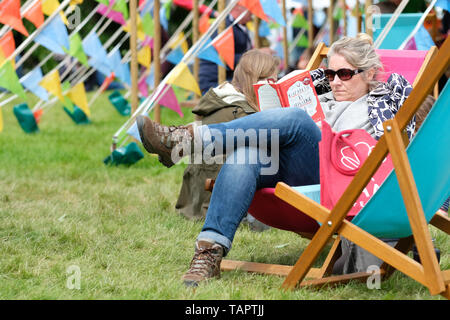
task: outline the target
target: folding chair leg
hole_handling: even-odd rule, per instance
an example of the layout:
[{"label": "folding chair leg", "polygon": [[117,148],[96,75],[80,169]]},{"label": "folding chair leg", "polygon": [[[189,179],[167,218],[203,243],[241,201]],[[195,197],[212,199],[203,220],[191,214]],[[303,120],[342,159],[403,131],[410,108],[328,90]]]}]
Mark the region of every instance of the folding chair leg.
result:
[{"label": "folding chair leg", "polygon": [[[403,253],[403,254],[407,254],[412,248],[414,244],[414,240],[413,235],[409,237],[403,238],[399,240],[395,247],[395,249]],[[392,266],[386,263],[383,263],[380,267],[380,269],[384,271],[383,279],[388,279],[393,273],[393,272],[397,269]]]},{"label": "folding chair leg", "polygon": [[322,266],[319,271],[318,278],[321,278],[325,276],[331,275],[333,268],[333,267],[335,263],[341,255],[341,239],[339,235],[338,235],[334,241],[332,246]]}]

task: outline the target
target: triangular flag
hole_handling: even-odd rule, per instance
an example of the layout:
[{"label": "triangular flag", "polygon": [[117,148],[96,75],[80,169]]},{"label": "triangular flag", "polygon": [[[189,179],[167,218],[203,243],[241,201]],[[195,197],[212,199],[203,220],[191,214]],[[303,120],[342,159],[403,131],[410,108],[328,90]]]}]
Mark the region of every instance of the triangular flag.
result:
[{"label": "triangular flag", "polygon": [[174,49],[180,46],[184,55],[188,50],[188,45],[185,39],[185,37],[184,32],[180,32],[177,37],[171,44],[169,47],[172,49]]},{"label": "triangular flag", "polygon": [[268,22],[269,20],[265,13],[259,0],[242,0],[238,3],[241,5],[245,7],[255,15],[263,20],[267,21]]},{"label": "triangular flag", "polygon": [[297,48],[298,47],[308,48],[309,44],[308,37],[303,34],[300,38],[296,44]]},{"label": "triangular flag", "polygon": [[129,16],[128,10],[128,6],[126,1],[124,0],[115,0],[112,9],[123,14],[124,19],[127,20]]},{"label": "triangular flag", "polygon": [[202,35],[204,33],[209,29],[210,25],[210,18],[208,14],[204,14],[200,17],[199,22],[199,30]]},{"label": "triangular flag", "polygon": [[124,18],[122,13],[115,11],[111,10],[111,5],[104,4],[100,4],[97,10],[97,12],[109,18],[115,22],[120,24],[122,25],[126,25],[126,22]]},{"label": "triangular flag", "polygon": [[215,48],[211,45],[210,46],[211,40],[207,39],[203,47],[200,51],[198,55],[198,58],[210,61],[214,63],[223,67],[225,67],[218,54],[218,53]]},{"label": "triangular flag", "polygon": [[98,70],[106,76],[109,76],[111,71],[109,63],[109,59],[107,53],[95,32],[91,32],[83,39],[82,44],[84,51],[90,58],[88,62],[91,66]]},{"label": "triangular flag", "polygon": [[201,92],[197,82],[187,66],[185,62],[181,62],[171,71],[170,75],[167,80],[167,84],[168,83],[181,87],[185,89],[193,92],[201,96]]},{"label": "triangular flag", "polygon": [[90,109],[88,105],[88,102],[85,89],[84,84],[83,82],[80,82],[68,91],[67,97],[77,106],[78,106],[89,118],[91,114]]},{"label": "triangular flag", "polygon": [[39,83],[42,87],[55,96],[63,103],[65,103],[65,101],[64,97],[62,93],[60,77],[58,71],[59,70],[54,70],[54,71],[46,75]]},{"label": "triangular flag", "polygon": [[145,34],[151,37],[154,37],[154,22],[150,14],[151,13],[145,13],[142,18],[141,21],[142,25],[142,29]]},{"label": "triangular flag", "polygon": [[43,113],[44,109],[40,108],[38,109],[37,110],[33,112],[33,115],[37,124],[39,124],[41,117]]},{"label": "triangular flag", "polygon": [[41,1],[37,1],[32,4],[24,14],[23,17],[32,22],[35,27],[38,28],[44,23],[44,15],[42,9],[42,5]]},{"label": "triangular flag", "polygon": [[15,43],[12,31],[10,30],[9,29],[0,39],[0,48],[1,48],[5,58],[8,58],[15,50]]},{"label": "triangular flag", "polygon": [[18,31],[28,37],[28,32],[24,26],[22,20],[20,13],[20,6],[21,8],[20,0],[5,0],[0,3],[0,23],[5,24],[9,26]]},{"label": "triangular flag", "polygon": [[178,48],[171,50],[171,51],[167,56],[167,60],[171,63],[175,65],[179,63],[182,59],[184,55],[182,50],[180,47],[176,47]]},{"label": "triangular flag", "polygon": [[[61,3],[57,0],[41,0],[42,2],[42,10],[45,15],[50,16],[52,15],[54,11],[55,11],[59,8],[60,4]],[[68,25],[68,21],[65,15],[61,10],[60,12],[60,16],[62,20],[65,25]]]},{"label": "triangular flag", "polygon": [[292,23],[292,27],[299,28],[308,29],[309,27],[308,22],[302,13],[297,13],[294,18],[293,22]]},{"label": "triangular flag", "polygon": [[143,46],[137,53],[137,58],[139,63],[147,68],[149,68],[151,63],[151,50],[149,46]]},{"label": "triangular flag", "polygon": [[109,0],[95,0],[98,2],[107,6],[109,6]]},{"label": "triangular flag", "polygon": [[[140,17],[138,15],[137,18],[137,35],[139,40],[144,41],[146,37],[146,35],[144,32]],[[123,29],[125,32],[130,32],[131,28],[131,22],[129,19]]]},{"label": "triangular flag", "polygon": [[48,94],[46,90],[42,87],[39,84],[43,77],[40,67],[36,67],[31,71],[29,73],[22,77],[21,82],[23,86],[42,100],[47,101],[48,101]]},{"label": "triangular flag", "polygon": [[213,40],[213,45],[219,54],[224,60],[230,69],[234,70],[234,62],[235,64],[234,57],[235,54],[234,49],[234,37],[233,28],[229,27],[225,32],[220,38],[217,38]]},{"label": "triangular flag", "polygon": [[277,1],[278,0],[260,0],[260,2],[265,14],[270,17],[278,24],[283,27],[286,26],[286,23],[279,5]]},{"label": "triangular flag", "polygon": [[172,88],[171,87],[166,85],[167,86],[163,89],[163,93],[165,91],[164,95],[159,97],[158,103],[176,112],[182,117],[184,116],[181,109],[176,96]]},{"label": "triangular flag", "polygon": [[129,66],[127,63],[123,63],[121,55],[119,50],[117,48],[116,50],[110,53],[109,56],[109,62],[111,70],[115,73],[115,76],[123,82],[131,86],[131,79]]},{"label": "triangular flag", "polygon": [[69,54],[74,57],[81,63],[86,66],[88,66],[88,64],[87,57],[83,49],[82,45],[82,41],[80,35],[77,33],[73,33],[70,37],[69,43],[70,42]]},{"label": "triangular flag", "polygon": [[56,16],[36,37],[34,41],[45,47],[51,51],[58,54],[64,55],[66,52],[65,50],[69,51],[70,45],[69,35],[68,34],[67,29],[62,20],[60,16]]},{"label": "triangular flag", "polygon": [[6,61],[0,68],[0,87],[2,87],[10,91],[15,94],[24,99],[26,99],[25,91],[20,83],[17,75],[15,70],[10,61]]},{"label": "triangular flag", "polygon": [[149,95],[148,86],[148,85],[146,81],[146,76],[142,77],[141,77],[138,82],[138,89],[141,94],[146,97]]}]

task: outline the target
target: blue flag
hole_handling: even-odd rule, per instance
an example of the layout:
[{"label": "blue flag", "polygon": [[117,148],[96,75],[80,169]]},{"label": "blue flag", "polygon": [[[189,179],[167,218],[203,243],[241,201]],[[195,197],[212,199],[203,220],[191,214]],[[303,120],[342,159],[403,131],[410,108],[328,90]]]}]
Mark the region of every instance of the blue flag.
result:
[{"label": "blue flag", "polygon": [[181,61],[184,55],[184,54],[180,46],[178,46],[178,47],[172,50],[171,51],[167,56],[167,60],[173,64],[176,65]]},{"label": "blue flag", "polygon": [[261,5],[265,14],[270,17],[278,24],[283,27],[286,26],[286,23],[279,5],[278,4],[276,0],[260,0]]},{"label": "blue flag", "polygon": [[34,41],[36,42],[53,52],[64,55],[69,50],[70,46],[70,42],[68,33],[67,29],[59,15],[57,15],[37,36]]},{"label": "blue flag", "polygon": [[42,87],[39,84],[43,77],[42,71],[38,66],[31,71],[22,78],[24,79],[20,81],[23,86],[42,100],[47,101],[48,101],[48,94],[46,90]]},{"label": "blue flag", "polygon": [[198,58],[210,61],[220,66],[225,67],[220,58],[217,51],[212,44],[210,46],[211,40],[209,39],[208,38],[200,51],[198,55]]},{"label": "blue flag", "polygon": [[109,61],[110,69],[114,72],[116,77],[121,81],[131,86],[131,81],[130,70],[128,64],[124,63],[121,62],[122,58],[119,49],[116,49],[114,52],[110,53],[109,57]]},{"label": "blue flag", "polygon": [[82,43],[83,49],[90,58],[88,62],[90,66],[96,69],[102,73],[106,76],[109,76],[111,72],[111,69],[108,56],[106,50],[104,49],[100,40],[95,32],[91,32],[83,39]]}]

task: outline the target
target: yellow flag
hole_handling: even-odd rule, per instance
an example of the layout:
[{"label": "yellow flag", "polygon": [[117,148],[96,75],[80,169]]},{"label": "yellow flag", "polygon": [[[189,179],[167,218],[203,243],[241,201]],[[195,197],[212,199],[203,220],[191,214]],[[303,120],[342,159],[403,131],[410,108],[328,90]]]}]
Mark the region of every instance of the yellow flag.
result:
[{"label": "yellow flag", "polygon": [[90,107],[89,109],[85,88],[83,82],[80,82],[70,89],[67,95],[68,98],[76,105],[89,117],[90,117]]},{"label": "yellow flag", "polygon": [[[137,16],[137,35],[139,40],[144,41],[146,37],[146,35],[144,32],[143,27],[140,16],[138,14]],[[128,20],[126,24],[123,28],[124,31],[126,32],[130,32],[131,28],[131,20]]]},{"label": "yellow flag", "polygon": [[[60,5],[60,2],[57,0],[42,0],[42,11],[45,15],[50,16],[53,12],[57,10]],[[68,21],[63,11],[60,11],[61,18],[65,25],[68,25]]]},{"label": "yellow flag", "polygon": [[185,62],[180,62],[172,71],[166,83],[172,84],[185,89],[193,92],[201,96],[201,92],[197,82],[187,66]]},{"label": "yellow flag", "polygon": [[180,32],[177,37],[174,41],[170,46],[171,49],[176,49],[179,45],[185,55],[188,50],[188,45],[185,39],[184,33],[182,32]]},{"label": "yellow flag", "polygon": [[2,109],[0,106],[0,132],[4,131],[3,130],[3,118],[2,113]]},{"label": "yellow flag", "polygon": [[138,51],[137,55],[138,61],[139,63],[147,68],[149,68],[151,64],[151,48],[148,46],[144,46]]},{"label": "yellow flag", "polygon": [[39,85],[57,97],[63,103],[65,102],[64,97],[62,93],[60,78],[58,71],[59,70],[54,70],[54,71],[46,75],[39,83]]}]

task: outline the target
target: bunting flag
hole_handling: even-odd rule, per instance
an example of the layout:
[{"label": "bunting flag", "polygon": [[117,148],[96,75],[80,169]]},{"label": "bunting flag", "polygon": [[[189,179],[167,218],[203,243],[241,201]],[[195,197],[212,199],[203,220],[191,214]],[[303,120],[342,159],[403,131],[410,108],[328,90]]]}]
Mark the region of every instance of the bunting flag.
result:
[{"label": "bunting flag", "polygon": [[235,54],[234,49],[235,45],[234,44],[234,37],[233,28],[228,28],[225,32],[220,38],[216,38],[213,42],[213,46],[214,46],[218,53],[224,60],[230,69],[234,70],[234,62],[235,64],[234,57]]},{"label": "bunting flag", "polygon": [[24,14],[23,17],[30,21],[37,28],[39,28],[44,22],[44,16],[42,8],[42,4],[41,1],[37,1],[32,4]]},{"label": "bunting flag", "polygon": [[39,83],[39,85],[55,96],[64,104],[66,102],[62,93],[61,84],[60,78],[58,70],[55,70],[45,76]]},{"label": "bunting flag", "polygon": [[408,41],[404,48],[404,50],[429,50],[432,46],[436,46],[430,34],[423,25],[418,29],[418,30],[414,36]]},{"label": "bunting flag", "polygon": [[300,38],[296,44],[297,47],[308,48],[309,44],[309,42],[307,37],[304,33]]},{"label": "bunting flag", "polygon": [[139,63],[144,66],[144,67],[149,68],[151,64],[151,48],[148,46],[143,46],[139,51],[138,49],[137,55],[138,63]]},{"label": "bunting flag", "polygon": [[63,22],[61,18],[57,16],[37,35],[34,41],[45,47],[51,51],[58,54],[65,55],[66,51],[69,51],[70,46],[70,42],[68,33],[66,27]]},{"label": "bunting flag", "polygon": [[80,36],[78,33],[74,33],[70,36],[69,43],[69,54],[73,57],[74,57],[81,63],[86,66],[88,66],[87,56],[86,55],[83,49],[82,45],[82,41]]},{"label": "bunting flag", "polygon": [[110,76],[111,70],[109,60],[106,50],[104,49],[100,40],[95,32],[91,32],[84,38],[82,42],[82,46],[84,51],[90,58],[88,62],[91,66],[99,71],[106,76]]},{"label": "bunting flag", "polygon": [[138,82],[138,89],[141,94],[146,97],[148,97],[149,94],[147,82],[147,77],[141,77]]},{"label": "bunting flag", "polygon": [[38,109],[34,111],[33,110],[33,115],[37,124],[39,124],[40,120],[44,110],[41,108]]},{"label": "bunting flag", "polygon": [[154,37],[154,22],[150,14],[151,13],[145,13],[142,17],[141,21],[142,25],[142,29],[144,33],[150,37]]},{"label": "bunting flag", "polygon": [[[146,35],[143,29],[143,26],[141,20],[139,16],[137,16],[137,34],[138,38],[140,41],[144,41],[146,39]],[[124,31],[129,33],[131,29],[131,22],[132,21],[128,20],[123,28]]]},{"label": "bunting flag", "polygon": [[28,36],[28,32],[24,26],[22,20],[20,13],[21,3],[20,5],[20,0],[5,0],[0,3],[0,23],[7,25],[23,34],[23,35]]},{"label": "bunting flag", "polygon": [[207,39],[203,47],[200,51],[198,55],[198,58],[210,61],[220,66],[225,67],[218,54],[218,53],[214,47],[215,46],[210,45],[211,41],[210,39]]},{"label": "bunting flag", "polygon": [[124,0],[115,0],[113,5],[112,8],[115,11],[122,13],[123,16],[126,21],[129,17],[128,8],[127,2]]},{"label": "bunting flag", "polygon": [[109,0],[95,0],[98,2],[104,5],[109,6]]},{"label": "bunting flag", "polygon": [[[45,15],[50,16],[57,10],[59,9],[60,3],[58,0],[41,0],[42,6],[42,11]],[[64,13],[65,12],[60,11],[60,16],[62,20],[65,25],[68,25],[68,21]]]},{"label": "bunting flag", "polygon": [[266,15],[273,19],[277,24],[285,28],[286,24],[286,23],[279,5],[277,1],[278,0],[260,0],[261,5]]},{"label": "bunting flag", "polygon": [[46,90],[42,87],[39,84],[43,77],[40,67],[36,67],[22,78],[21,81],[22,85],[31,92],[42,100],[47,101],[48,101],[48,94]]},{"label": "bunting flag", "polygon": [[241,5],[245,7],[250,11],[256,16],[263,20],[269,22],[269,20],[263,9],[260,1],[256,0],[242,0],[238,3]]},{"label": "bunting flag", "polygon": [[22,86],[19,81],[18,77],[14,68],[10,61],[6,61],[0,68],[0,87],[4,88],[8,90],[22,98],[26,101],[26,95],[24,90]]},{"label": "bunting flag", "polygon": [[5,58],[7,58],[12,55],[12,54],[15,50],[15,43],[12,31],[10,30],[9,29],[0,39],[0,47]]},{"label": "bunting flag", "polygon": [[187,66],[185,62],[181,62],[172,70],[167,80],[167,83],[172,84],[193,92],[200,96],[201,96],[201,92],[197,82]]},{"label": "bunting flag", "polygon": [[172,49],[177,49],[175,48],[180,47],[184,55],[188,50],[188,45],[186,41],[184,32],[180,32],[177,37],[171,44],[169,47]]},{"label": "bunting flag", "polygon": [[174,49],[167,55],[167,60],[171,63],[175,65],[179,63],[182,59],[184,55],[182,49],[179,47],[178,47]]},{"label": "bunting flag", "polygon": [[439,7],[445,10],[450,11],[450,2],[447,0],[437,0],[437,2],[435,4],[436,7]]},{"label": "bunting flag", "polygon": [[199,32],[202,34],[204,34],[209,28],[211,24],[210,22],[210,18],[208,14],[204,14],[200,17],[199,22]]},{"label": "bunting flag", "polygon": [[164,106],[176,112],[181,116],[179,117],[184,117],[184,114],[183,114],[174,91],[171,86],[167,86],[163,89],[163,93],[165,91],[164,95],[159,97],[159,104]]},{"label": "bunting flag", "polygon": [[109,64],[115,75],[120,81],[131,86],[131,78],[129,66],[127,63],[123,63],[121,55],[119,50],[118,49],[111,53],[110,52],[109,60]]},{"label": "bunting flag", "polygon": [[97,10],[98,13],[103,15],[109,18],[115,22],[120,24],[124,26],[126,23],[122,13],[112,10],[111,11],[112,4],[105,4],[102,2],[99,6]]},{"label": "bunting flag", "polygon": [[91,116],[90,108],[89,107],[85,89],[84,84],[83,82],[80,82],[71,88],[67,94],[67,97],[77,106],[89,117]]},{"label": "bunting flag", "polygon": [[293,22],[292,23],[292,27],[296,28],[300,28],[308,30],[309,27],[308,22],[302,13],[297,13],[294,18]]},{"label": "bunting flag", "polygon": [[271,31],[269,25],[266,21],[262,20],[260,20],[260,24],[258,32],[260,37],[269,37],[271,33]]}]

